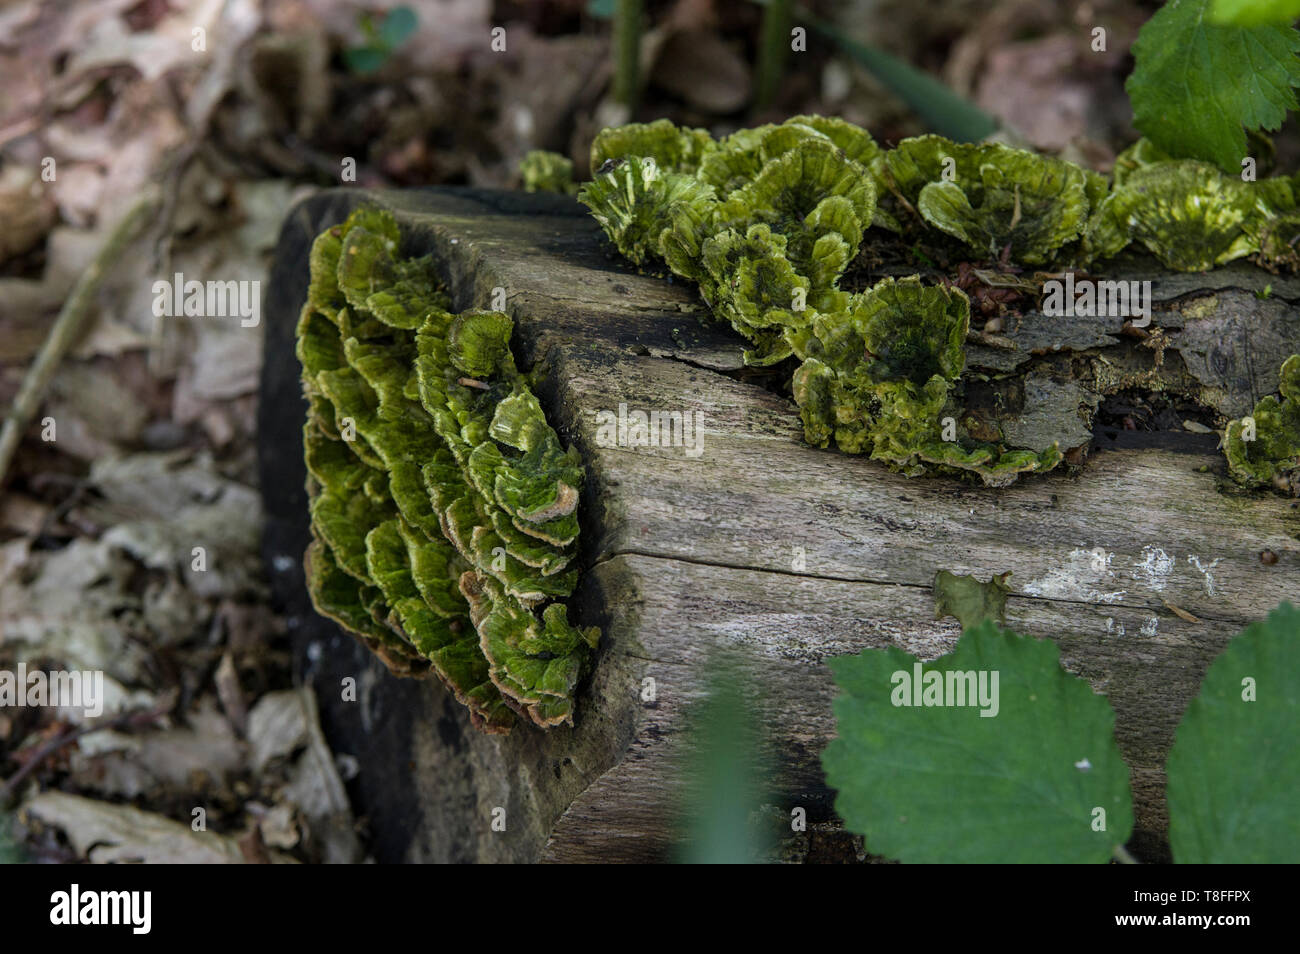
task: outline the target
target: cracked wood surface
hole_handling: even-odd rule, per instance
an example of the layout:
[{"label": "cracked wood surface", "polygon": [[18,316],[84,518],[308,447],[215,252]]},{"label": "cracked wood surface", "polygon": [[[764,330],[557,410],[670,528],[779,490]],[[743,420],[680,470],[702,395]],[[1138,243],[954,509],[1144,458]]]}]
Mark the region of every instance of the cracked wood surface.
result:
[{"label": "cracked wood surface", "polygon": [[[794,403],[744,380],[740,338],[708,320],[692,289],[625,267],[578,204],[563,198],[446,189],[375,193],[351,188],[321,193],[296,207],[284,226],[268,296],[260,439],[268,528],[265,546],[278,594],[294,621],[301,671],[319,689],[325,726],[337,748],[361,761],[353,791],[384,860],[652,860],[671,856],[689,709],[702,695],[711,658],[731,648],[756,686],[783,814],[803,805],[811,822],[835,820],[818,759],[833,730],[828,657],[891,644],[929,658],[947,652],[960,632],[955,619],[935,620],[931,583],[940,569],[986,577],[1010,571],[1007,625],[1060,644],[1063,664],[1109,696],[1117,714],[1116,736],[1133,773],[1138,847],[1159,856],[1166,822],[1163,765],[1175,728],[1210,663],[1234,634],[1284,598],[1295,600],[1300,514],[1282,498],[1219,492],[1223,463],[1212,438],[1094,453],[1077,476],[1057,472],[998,491],[940,478],[906,479],[871,461],[806,446]],[[402,221],[413,252],[432,251],[442,265],[457,308],[490,307],[494,288],[505,288],[521,366],[546,370],[537,393],[562,438],[577,444],[589,466],[583,499],[582,578],[570,618],[604,629],[593,677],[579,696],[576,727],[546,733],[520,725],[508,738],[479,736],[438,684],[395,679],[307,604],[298,563],[308,533],[299,436],[302,415],[292,329],[306,292],[306,250],[315,234],[365,199],[392,207]],[[1154,276],[1156,301],[1182,300],[1166,316],[1171,329],[1195,324],[1196,303],[1213,293],[1233,305],[1212,348],[1225,378],[1250,354],[1249,327],[1237,319],[1268,281],[1276,297],[1262,303],[1270,333],[1295,343],[1298,284],[1239,267],[1201,276]],[[702,453],[694,458],[678,448],[598,446],[596,414],[620,406],[648,411],[694,411],[702,414]],[[360,701],[340,702],[339,679],[357,677]],[[506,832],[490,830],[496,807],[506,808]],[[655,701],[641,701],[646,678],[655,680]],[[1258,556],[1268,548],[1280,557],[1267,567]],[[1187,623],[1167,603],[1199,617]]]}]

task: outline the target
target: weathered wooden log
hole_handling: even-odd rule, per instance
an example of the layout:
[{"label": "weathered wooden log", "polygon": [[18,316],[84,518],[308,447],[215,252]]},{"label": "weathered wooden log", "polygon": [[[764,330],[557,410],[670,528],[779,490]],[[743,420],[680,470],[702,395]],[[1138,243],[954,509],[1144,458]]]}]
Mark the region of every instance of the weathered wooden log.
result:
[{"label": "weathered wooden log", "polygon": [[[1172,432],[1135,442],[1097,440],[1085,465],[994,490],[947,478],[907,479],[869,460],[807,446],[794,403],[754,382],[743,367],[740,337],[711,321],[691,289],[626,267],[577,203],[558,197],[443,189],[376,193],[352,189],[324,192],[297,205],[284,225],[270,283],[260,418],[261,470],[267,515],[266,558],[294,631],[301,676],[317,688],[327,736],[360,764],[351,792],[381,861],[624,861],[666,859],[673,849],[689,708],[703,693],[715,649],[734,649],[747,678],[766,689],[757,700],[783,813],[802,805],[817,831],[812,857],[853,856],[837,826],[818,758],[834,730],[828,657],[891,644],[930,658],[947,651],[960,633],[955,619],[935,619],[932,582],[938,570],[987,576],[1009,572],[1008,626],[1059,643],[1063,664],[1111,698],[1120,748],[1132,769],[1137,821],[1132,848],[1151,860],[1165,856],[1164,762],[1179,720],[1213,658],[1241,628],[1296,592],[1300,511],[1284,497],[1228,492],[1214,436]],[[293,329],[307,290],[307,252],[313,237],[364,201],[395,211],[415,254],[434,253],[458,308],[491,307],[495,289],[504,289],[520,367],[545,367],[538,394],[555,428],[586,460],[580,584],[569,617],[604,630],[593,675],[580,692],[575,727],[541,731],[521,724],[507,737],[477,734],[464,711],[436,681],[398,680],[335,625],[315,615],[304,590],[301,557],[309,536],[300,435],[304,415]],[[1190,374],[1236,381],[1240,393],[1259,396],[1276,386],[1277,354],[1300,343],[1299,284],[1241,266],[1202,275],[1146,274],[1157,302],[1179,301],[1162,322],[1183,336],[1181,357]],[[702,453],[686,447],[623,447],[598,439],[598,414],[621,409],[699,414]],[[357,679],[358,701],[343,699],[344,678]],[[491,827],[496,808],[505,808],[506,831]],[[786,851],[806,855],[809,835]],[[646,679],[654,679],[654,700],[642,698]]]}]

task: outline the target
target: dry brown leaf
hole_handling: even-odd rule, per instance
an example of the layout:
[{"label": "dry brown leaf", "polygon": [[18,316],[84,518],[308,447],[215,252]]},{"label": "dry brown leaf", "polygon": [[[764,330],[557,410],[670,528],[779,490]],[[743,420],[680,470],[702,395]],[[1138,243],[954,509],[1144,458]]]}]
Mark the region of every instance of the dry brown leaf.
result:
[{"label": "dry brown leaf", "polygon": [[[20,810],[22,816],[63,831],[80,857],[95,863],[239,864],[246,862],[238,838],[209,831],[194,831],[191,827],[161,815],[127,806],[98,801],[57,791],[46,791],[26,800]],[[279,852],[271,852],[270,859],[278,863],[293,863],[293,859]]]}]

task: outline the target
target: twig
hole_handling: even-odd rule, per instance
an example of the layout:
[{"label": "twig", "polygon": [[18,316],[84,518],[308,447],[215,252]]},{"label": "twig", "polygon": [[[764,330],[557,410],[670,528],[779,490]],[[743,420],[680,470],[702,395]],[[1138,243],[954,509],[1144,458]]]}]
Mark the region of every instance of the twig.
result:
[{"label": "twig", "polygon": [[64,355],[78,338],[99,288],[114,262],[124,251],[141,225],[149,220],[158,203],[156,195],[151,189],[138,200],[108,237],[96,258],[80,277],[54,322],[40,352],[29,369],[0,432],[0,487],[4,484],[11,463],[24,431],[39,407],[43,395]]},{"label": "twig", "polygon": [[175,693],[167,693],[162,702],[152,709],[126,711],[93,725],[83,724],[67,731],[39,746],[17,771],[0,786],[0,806],[6,805],[26,777],[32,773],[46,759],[64,747],[85,736],[99,731],[150,722],[167,713],[176,702]]},{"label": "twig", "polygon": [[1123,845],[1117,845],[1113,851],[1113,856],[1118,863],[1127,864],[1141,864],[1126,849]]}]

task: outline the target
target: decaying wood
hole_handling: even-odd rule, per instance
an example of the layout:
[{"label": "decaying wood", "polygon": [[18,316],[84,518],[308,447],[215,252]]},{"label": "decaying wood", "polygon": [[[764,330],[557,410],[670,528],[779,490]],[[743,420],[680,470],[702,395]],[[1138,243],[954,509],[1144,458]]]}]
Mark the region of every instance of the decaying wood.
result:
[{"label": "decaying wood", "polygon": [[[938,569],[987,577],[1010,571],[1007,623],[1018,631],[1059,643],[1064,665],[1111,698],[1120,748],[1133,770],[1139,851],[1159,858],[1166,825],[1163,766],[1176,726],[1211,661],[1241,628],[1296,592],[1300,512],[1285,498],[1225,489],[1214,436],[1183,434],[1162,444],[1097,451],[1075,475],[1061,471],[998,491],[941,478],[906,479],[866,459],[808,447],[793,403],[745,377],[739,337],[709,321],[691,289],[626,268],[572,200],[451,190],[393,193],[335,190],[299,204],[285,225],[271,282],[260,428],[268,520],[267,557],[296,628],[303,674],[318,687],[327,733],[362,765],[354,790],[380,856],[396,860],[651,860],[671,853],[689,708],[701,696],[716,652],[731,648],[756,686],[782,813],[803,805],[811,822],[833,820],[832,798],[819,769],[819,754],[834,731],[827,657],[892,644],[930,658],[948,651],[960,632],[955,619],[935,620],[931,585]],[[302,408],[291,336],[306,289],[306,251],[313,235],[367,199],[392,207],[407,229],[412,252],[432,251],[444,268],[457,308],[489,307],[499,287],[515,320],[520,365],[547,370],[538,393],[562,437],[578,446],[589,465],[583,496],[582,579],[570,616],[605,632],[593,677],[580,695],[576,727],[543,732],[520,726],[509,737],[482,737],[439,685],[394,679],[331,624],[314,616],[303,593],[300,560],[307,533],[299,436]],[[1300,343],[1300,284],[1242,266],[1201,276],[1153,275],[1158,324],[1183,337],[1185,368],[1204,385],[1222,378],[1228,405],[1273,390],[1279,349]],[[695,457],[680,447],[604,447],[597,442],[597,414],[630,410],[699,412],[703,452]],[[340,679],[358,678],[359,701],[341,701]],[[493,808],[505,808],[506,831],[492,831]],[[654,699],[642,699],[646,679],[654,679]]]}]

